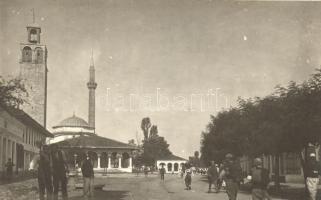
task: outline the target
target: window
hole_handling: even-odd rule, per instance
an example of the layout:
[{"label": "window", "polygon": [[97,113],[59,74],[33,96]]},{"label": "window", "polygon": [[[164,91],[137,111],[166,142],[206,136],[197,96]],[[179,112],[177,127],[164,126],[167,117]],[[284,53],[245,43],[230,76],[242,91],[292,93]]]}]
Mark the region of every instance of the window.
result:
[{"label": "window", "polygon": [[27,46],[23,48],[22,53],[22,61],[25,62],[31,62],[32,60],[32,51],[30,47]]},{"label": "window", "polygon": [[36,48],[35,53],[35,63],[43,63],[43,50],[40,48]]},{"label": "window", "polygon": [[37,35],[37,31],[34,29],[33,28],[30,32],[30,42],[37,42],[37,38],[38,40]]}]

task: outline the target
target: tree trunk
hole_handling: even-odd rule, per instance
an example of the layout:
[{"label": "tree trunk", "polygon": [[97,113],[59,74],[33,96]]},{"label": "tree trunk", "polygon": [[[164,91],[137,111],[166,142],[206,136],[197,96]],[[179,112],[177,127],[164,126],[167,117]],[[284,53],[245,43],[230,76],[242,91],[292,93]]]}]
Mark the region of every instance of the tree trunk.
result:
[{"label": "tree trunk", "polygon": [[305,199],[309,197],[308,188],[306,182],[306,163],[308,151],[308,147],[306,144],[302,153],[301,151],[300,161],[301,159],[301,164],[303,171],[304,180],[305,188],[304,197]]},{"label": "tree trunk", "polygon": [[276,154],[275,159],[275,181],[274,179],[275,183],[275,187],[278,192],[280,189],[280,172],[279,174],[280,170],[280,155],[278,154]]}]

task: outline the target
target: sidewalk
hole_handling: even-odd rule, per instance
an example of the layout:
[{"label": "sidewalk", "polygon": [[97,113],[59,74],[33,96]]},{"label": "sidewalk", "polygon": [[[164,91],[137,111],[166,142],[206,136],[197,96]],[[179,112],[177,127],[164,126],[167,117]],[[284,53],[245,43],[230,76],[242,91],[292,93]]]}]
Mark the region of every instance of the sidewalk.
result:
[{"label": "sidewalk", "polygon": [[23,172],[19,172],[18,174],[16,173],[15,172],[10,180],[7,179],[5,174],[4,173],[3,171],[0,175],[0,185],[13,183],[31,179],[36,178],[37,176],[36,172],[24,171]]}]

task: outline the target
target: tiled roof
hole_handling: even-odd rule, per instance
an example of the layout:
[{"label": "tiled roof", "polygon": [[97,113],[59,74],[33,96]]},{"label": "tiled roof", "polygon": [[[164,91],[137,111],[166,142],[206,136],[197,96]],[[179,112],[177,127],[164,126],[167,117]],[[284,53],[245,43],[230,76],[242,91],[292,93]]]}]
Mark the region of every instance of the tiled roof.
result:
[{"label": "tiled roof", "polygon": [[163,161],[168,160],[182,160],[186,161],[186,159],[180,157],[172,154],[158,159],[156,160],[165,160]]},{"label": "tiled roof", "polygon": [[90,128],[88,123],[83,119],[74,115],[71,117],[67,118],[63,120],[57,125],[52,128],[67,127],[77,127]]},{"label": "tiled roof", "polygon": [[137,149],[137,147],[135,146],[124,143],[114,140],[96,135],[97,134],[83,134],[78,137],[73,138],[69,139],[56,143],[59,146],[65,148],[75,147],[76,148],[106,148],[117,149],[121,148],[130,149]]},{"label": "tiled roof", "polygon": [[22,123],[26,125],[27,125],[31,126],[37,130],[41,133],[45,134],[48,137],[53,137],[53,134],[51,133],[45,128],[30,116],[22,110],[13,107],[9,107],[5,105],[1,104],[0,103],[0,107],[7,111],[8,113],[17,119]]}]

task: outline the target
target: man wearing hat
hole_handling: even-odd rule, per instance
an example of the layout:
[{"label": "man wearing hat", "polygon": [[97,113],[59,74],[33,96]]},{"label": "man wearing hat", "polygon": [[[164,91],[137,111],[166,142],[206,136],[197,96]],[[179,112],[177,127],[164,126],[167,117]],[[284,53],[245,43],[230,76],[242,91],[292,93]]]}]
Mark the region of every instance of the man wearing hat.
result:
[{"label": "man wearing hat", "polygon": [[242,178],[241,176],[241,172],[242,170],[239,162],[235,159],[234,158],[232,154],[228,153],[225,157],[225,161],[223,163],[223,168],[220,174],[220,179],[224,179],[224,180],[226,184],[226,190],[229,200],[236,200],[239,186],[240,182]]},{"label": "man wearing hat", "polygon": [[267,190],[270,179],[269,178],[269,172],[267,169],[263,168],[263,163],[261,158],[256,158],[254,161],[254,168],[251,169],[251,173],[248,177],[250,180],[252,184],[252,200],[262,200],[271,199],[268,194]]},{"label": "man wearing hat", "polygon": [[306,178],[306,182],[310,197],[312,200],[316,200],[317,192],[317,187],[319,182],[320,168],[320,164],[316,159],[316,154],[314,153],[310,153],[308,159],[307,158],[307,163],[305,167]]},{"label": "man wearing hat", "polygon": [[39,188],[39,198],[40,200],[44,200],[45,199],[45,195],[46,193],[46,198],[47,200],[51,200],[53,197],[52,172],[52,160],[51,158],[49,146],[44,144],[39,144],[40,151],[38,156],[37,154],[32,160],[29,167],[29,170],[35,170],[37,171],[37,175]]},{"label": "man wearing hat", "polygon": [[211,161],[211,166],[209,167],[207,172],[209,185],[208,192],[209,194],[211,191],[211,189],[212,183],[215,187],[216,192],[217,190],[217,186],[216,182],[217,184],[218,175],[218,171],[214,161]]}]

